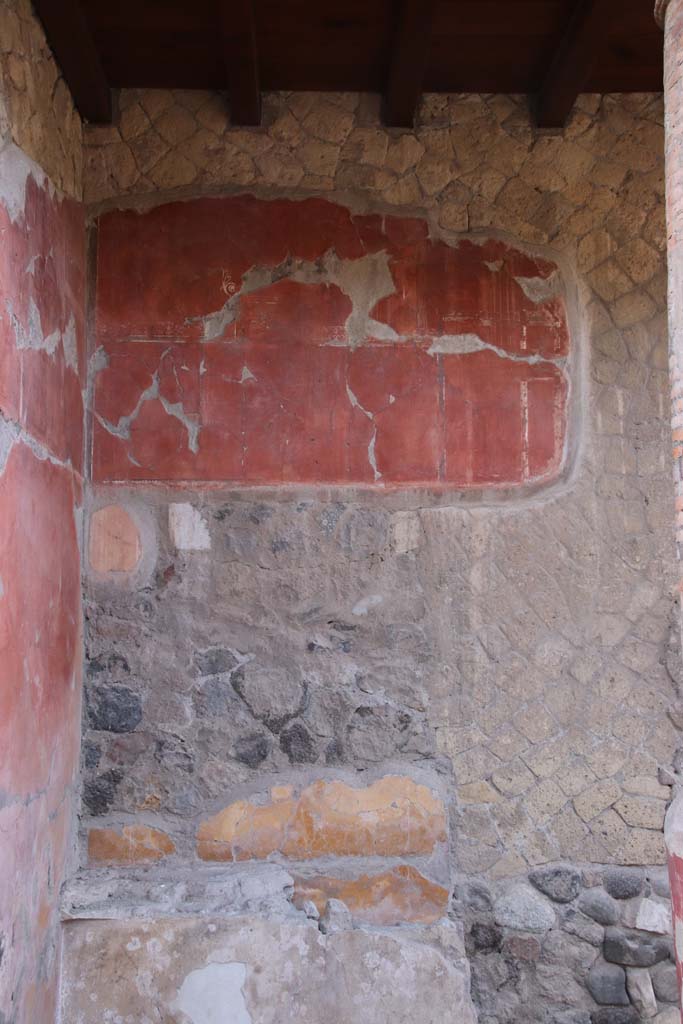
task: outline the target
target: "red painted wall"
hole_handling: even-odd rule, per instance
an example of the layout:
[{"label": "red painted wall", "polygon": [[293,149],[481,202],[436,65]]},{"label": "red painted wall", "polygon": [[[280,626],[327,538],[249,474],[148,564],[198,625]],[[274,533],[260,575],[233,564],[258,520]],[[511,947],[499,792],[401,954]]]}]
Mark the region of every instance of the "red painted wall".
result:
[{"label": "red painted wall", "polygon": [[0,1018],[20,1024],[53,1021],[56,1007],[59,924],[58,900],[70,846],[80,734],[81,642],[80,565],[75,506],[81,503],[83,410],[81,396],[85,363],[84,316],[84,221],[80,205],[57,197],[39,172],[13,147],[7,148],[0,162],[0,507],[0,831],[0,940],[4,949],[0,966]]},{"label": "red painted wall", "polygon": [[454,246],[430,238],[424,220],[350,213],[346,208],[317,198],[299,202],[240,196],[169,204],[146,212],[114,211],[99,221],[96,327],[102,367],[96,377],[93,464],[94,480],[227,481],[242,484],[324,483],[443,488],[501,487],[555,479],[561,470],[567,419],[569,333],[560,277],[555,266],[495,240],[465,240]]}]

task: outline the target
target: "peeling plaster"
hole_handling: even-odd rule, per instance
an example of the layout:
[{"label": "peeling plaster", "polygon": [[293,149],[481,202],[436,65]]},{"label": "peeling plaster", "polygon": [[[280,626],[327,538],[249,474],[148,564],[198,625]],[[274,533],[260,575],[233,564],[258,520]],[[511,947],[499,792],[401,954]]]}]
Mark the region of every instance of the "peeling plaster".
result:
[{"label": "peeling plaster", "polygon": [[[140,395],[135,407],[131,413],[120,417],[116,424],[111,423],[98,413],[95,413],[97,420],[104,429],[114,436],[124,440],[131,440],[131,428],[138,416],[144,404],[148,401],[158,399],[167,415],[179,420],[186,429],[188,437],[188,448],[194,454],[198,453],[199,443],[199,437],[201,426],[196,417],[186,413],[181,402],[172,403],[162,396],[159,389],[159,368],[153,373],[152,382]],[[167,354],[169,349],[161,355],[160,365]]]},{"label": "peeling plaster", "polygon": [[45,337],[43,333],[40,313],[33,298],[29,298],[28,326],[25,330],[19,319],[14,313],[11,301],[6,303],[7,312],[14,332],[16,349],[23,350],[43,351],[53,359],[61,343],[66,366],[74,372],[78,374],[78,356],[75,320],[72,313],[64,331],[55,330]]},{"label": "peeling plaster", "polygon": [[[346,392],[352,407],[356,408],[371,421],[373,422],[374,427],[372,435],[368,444],[368,460],[374,474],[374,478],[376,482],[382,478],[382,473],[379,471],[376,459],[376,449],[377,429],[374,414],[363,407],[347,382],[346,385]],[[392,397],[394,396],[390,396],[390,405]]]},{"label": "peeling plaster", "polygon": [[519,285],[527,298],[531,301],[537,304],[542,304],[548,302],[559,294],[560,284],[557,273],[553,273],[549,277],[545,278],[539,276],[529,277],[524,277],[520,276],[514,277],[515,282]]},{"label": "peeling plaster", "polygon": [[39,187],[43,187],[49,182],[43,171],[35,164],[13,143],[0,150],[0,181],[2,185],[0,192],[0,199],[12,222],[16,223],[25,214],[26,188],[29,177],[33,177]]},{"label": "peeling plaster", "polygon": [[4,471],[8,457],[15,443],[21,443],[28,447],[36,458],[41,461],[46,461],[57,467],[70,470],[73,468],[70,460],[63,460],[54,455],[39,441],[15,422],[4,417],[0,411],[0,476]]},{"label": "peeling plaster", "polygon": [[312,261],[288,258],[278,265],[272,267],[254,266],[244,274],[241,287],[234,292],[224,281],[223,291],[231,295],[221,309],[204,317],[191,319],[187,323],[201,322],[203,326],[203,342],[220,340],[227,326],[238,318],[241,298],[286,279],[303,284],[323,284],[335,286],[352,302],[352,311],[346,322],[346,343],[352,350],[363,344],[370,337],[388,341],[402,340],[391,327],[372,318],[369,313],[380,300],[395,293],[395,286],[389,266],[389,255],[384,251],[355,259],[340,259],[332,248],[318,260]]},{"label": "peeling plaster", "polygon": [[479,335],[472,333],[467,333],[460,335],[443,335],[434,340],[427,351],[429,355],[447,354],[452,355],[464,355],[486,350],[492,352],[500,358],[530,365],[534,365],[546,363],[562,368],[566,363],[566,358],[562,357],[553,358],[544,355],[534,354],[525,356],[510,352],[483,340]]}]

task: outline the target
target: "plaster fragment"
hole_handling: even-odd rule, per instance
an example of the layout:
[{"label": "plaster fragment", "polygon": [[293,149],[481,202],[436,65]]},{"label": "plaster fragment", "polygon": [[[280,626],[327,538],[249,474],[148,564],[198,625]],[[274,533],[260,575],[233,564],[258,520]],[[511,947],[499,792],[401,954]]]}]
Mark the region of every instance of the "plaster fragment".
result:
[{"label": "plaster fragment", "polygon": [[372,594],[358,601],[354,606],[351,613],[356,616],[363,616],[367,615],[370,609],[377,606],[383,602],[383,595],[377,594]]},{"label": "plaster fragment", "polygon": [[12,222],[16,222],[25,214],[26,186],[29,176],[33,177],[37,184],[42,187],[46,180],[45,175],[16,145],[10,145],[0,150],[0,181],[2,185],[0,192],[0,199],[7,211]]},{"label": "plaster fragment", "polygon": [[191,551],[210,550],[211,544],[209,532],[200,512],[188,503],[174,503],[169,506],[169,528],[173,544],[179,550]]},{"label": "plaster fragment", "polygon": [[246,964],[231,961],[230,963],[211,963],[187,975],[180,988],[173,1009],[186,1014],[192,1024],[252,1024],[252,1019],[247,1007],[243,988],[246,978]]},{"label": "plaster fragment", "polygon": [[557,273],[553,273],[549,277],[545,278],[539,276],[529,277],[516,276],[514,279],[529,300],[537,304],[542,304],[549,301],[557,295],[558,291],[559,282]]}]

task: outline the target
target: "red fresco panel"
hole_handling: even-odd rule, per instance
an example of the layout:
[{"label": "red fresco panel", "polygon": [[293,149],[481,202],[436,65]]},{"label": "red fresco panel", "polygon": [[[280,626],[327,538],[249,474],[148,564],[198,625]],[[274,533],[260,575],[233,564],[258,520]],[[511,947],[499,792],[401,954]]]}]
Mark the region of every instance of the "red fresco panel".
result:
[{"label": "red fresco panel", "polygon": [[145,212],[114,211],[101,216],[98,230],[97,339],[107,362],[96,379],[93,472],[95,480],[225,481],[240,485],[310,483],[451,489],[511,486],[555,479],[561,470],[566,432],[568,325],[558,268],[550,261],[524,253],[499,240],[463,240],[452,245],[431,238],[421,219],[356,214],[327,200],[261,200],[249,195],[174,203]]},{"label": "red fresco panel", "polygon": [[83,414],[81,386],[85,370],[84,298],[85,264],[84,219],[80,205],[67,199],[58,199],[30,175],[26,181],[23,211],[13,219],[5,205],[0,204],[0,410],[8,417],[18,422],[60,459],[69,461],[80,472],[82,462]]}]

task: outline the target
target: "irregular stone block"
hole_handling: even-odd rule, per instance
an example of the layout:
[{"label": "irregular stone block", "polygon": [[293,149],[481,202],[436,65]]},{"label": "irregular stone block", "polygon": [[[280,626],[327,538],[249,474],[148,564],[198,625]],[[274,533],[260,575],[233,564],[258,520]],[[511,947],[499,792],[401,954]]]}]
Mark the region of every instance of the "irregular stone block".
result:
[{"label": "irregular stone block", "polygon": [[634,1007],[603,1007],[595,1011],[591,1015],[591,1024],[637,1024],[638,1018],[638,1014]]},{"label": "irregular stone block", "polygon": [[642,873],[638,871],[630,871],[626,869],[615,868],[605,871],[603,884],[609,895],[616,899],[629,899],[639,895],[643,888],[644,880]]},{"label": "irregular stone block", "polygon": [[142,719],[142,702],[140,696],[129,687],[114,684],[91,686],[86,689],[86,702],[88,721],[92,729],[117,733],[133,732]]},{"label": "irregular stone block", "polygon": [[604,936],[604,931],[603,927],[581,912],[577,911],[573,908],[569,908],[567,912],[562,915],[562,929],[566,932],[577,937],[588,943],[597,947],[602,944]]},{"label": "irregular stone block", "polygon": [[582,912],[597,922],[606,926],[616,924],[619,919],[619,907],[615,900],[599,887],[595,887],[582,893],[578,905]]},{"label": "irregular stone block", "polygon": [[244,860],[264,858],[275,852],[297,859],[309,859],[329,854],[352,856],[372,855],[395,856],[429,853],[446,838],[446,818],[443,803],[427,787],[403,776],[386,776],[364,788],[355,788],[339,781],[314,783],[304,789],[298,797],[290,796],[278,801],[261,805],[244,800],[237,801],[200,825],[197,835],[197,852],[204,860]]},{"label": "irregular stone block", "polygon": [[88,833],[88,856],[91,861],[124,864],[131,864],[144,861],[156,861],[175,852],[175,844],[165,832],[143,825],[123,826],[119,833],[113,829],[90,829]]},{"label": "irregular stone block", "polygon": [[643,1018],[653,1018],[657,1013],[657,1002],[653,988],[652,981],[648,970],[644,968],[627,968],[627,990],[631,1001]]},{"label": "irregular stone block", "polygon": [[64,940],[64,1019],[93,1024],[106,1020],[176,1019],[180,1013],[189,1020],[205,1021],[205,1007],[220,1007],[225,1019],[238,1024],[341,1024],[363,1020],[369,1024],[414,1024],[418,1006],[420,1024],[443,1024],[444,1020],[475,1024],[476,1018],[469,994],[469,978],[466,962],[445,957],[437,934],[426,933],[421,943],[419,930],[411,930],[410,936],[347,929],[325,935],[310,921],[266,920],[252,916],[232,918],[195,918],[141,922],[119,921],[72,922],[66,925]]},{"label": "irregular stone block", "polygon": [[650,973],[655,994],[658,999],[664,1002],[671,1003],[678,1003],[679,998],[677,977],[675,964],[663,961],[651,967]]},{"label": "irregular stone block", "polygon": [[415,867],[403,865],[375,875],[363,875],[358,878],[349,880],[320,875],[311,877],[295,879],[293,903],[300,908],[308,900],[313,902],[321,914],[326,904],[332,898],[342,901],[348,908],[355,920],[376,925],[395,925],[405,921],[428,924],[435,922],[446,914],[448,906],[448,890],[424,877]]},{"label": "irregular stone block", "polygon": [[605,934],[604,951],[605,959],[610,962],[637,967],[648,967],[669,957],[670,945],[667,940],[637,932],[630,932],[614,927],[608,927]]},{"label": "irregular stone block", "polygon": [[626,987],[626,974],[623,968],[615,964],[605,963],[598,963],[591,968],[587,977],[587,986],[595,1001],[602,1005],[629,1006],[629,998]]},{"label": "irregular stone block", "polygon": [[657,934],[666,935],[673,935],[671,907],[669,903],[661,903],[648,898],[643,898],[634,906],[629,906],[624,916],[624,922],[630,927]]},{"label": "irregular stone block", "polygon": [[345,903],[337,899],[328,899],[323,913],[320,917],[319,927],[322,934],[329,935],[335,932],[351,929],[353,925],[352,918],[348,908]]},{"label": "irregular stone block", "polygon": [[494,906],[494,914],[496,922],[500,925],[522,931],[545,932],[555,924],[555,915],[551,907],[544,898],[529,886],[520,883],[496,900]]},{"label": "irregular stone block", "polygon": [[530,873],[529,879],[534,886],[550,898],[556,902],[565,903],[570,902],[578,896],[581,885],[581,877],[579,872],[573,868],[562,865],[538,869]]}]

